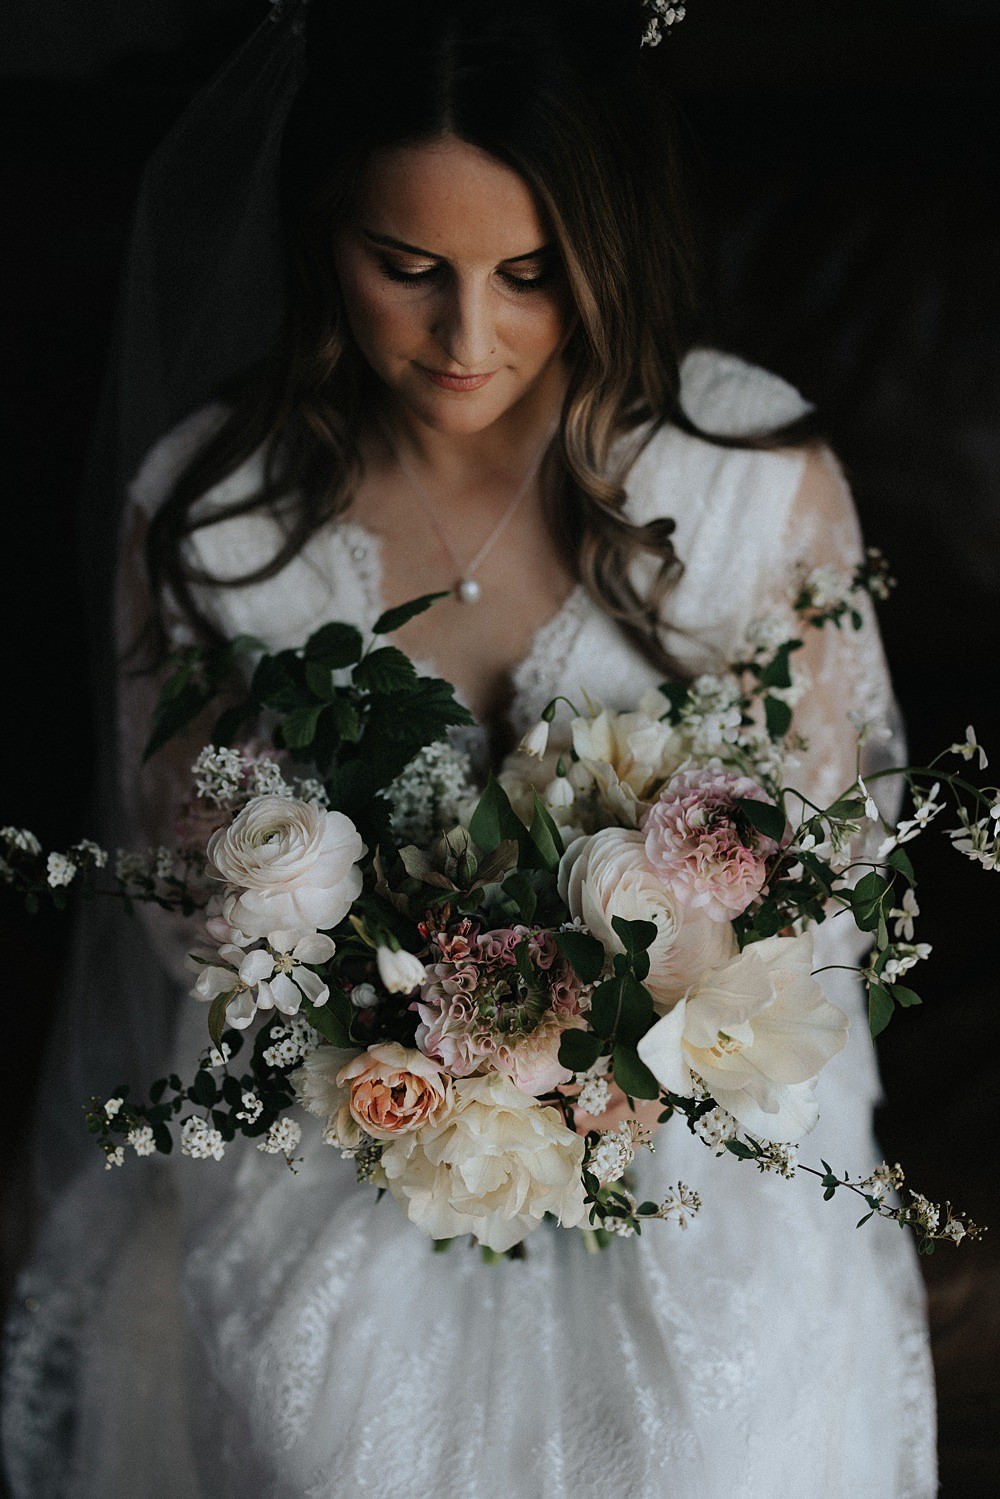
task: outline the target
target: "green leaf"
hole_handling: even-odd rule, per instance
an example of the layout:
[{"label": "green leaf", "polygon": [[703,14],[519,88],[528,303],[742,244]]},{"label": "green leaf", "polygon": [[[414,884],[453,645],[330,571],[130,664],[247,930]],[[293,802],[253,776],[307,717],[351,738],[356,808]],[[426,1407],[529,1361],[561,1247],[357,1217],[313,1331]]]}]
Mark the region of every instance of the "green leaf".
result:
[{"label": "green leaf", "polygon": [[574,972],[583,984],[588,985],[596,982],[603,969],[605,958],[604,948],[598,940],[588,933],[578,930],[566,930],[554,934],[557,945],[567,959]]},{"label": "green leaf", "polygon": [[599,1037],[606,1038],[611,1036],[617,1023],[622,980],[610,979],[599,985],[594,991],[591,997],[590,1025]]},{"label": "green leaf", "polygon": [[325,625],[308,639],[304,648],[304,655],[307,660],[321,662],[331,670],[349,667],[360,660],[364,647],[363,637],[357,627],[341,622],[332,622]]},{"label": "green leaf", "polygon": [[497,847],[482,860],[477,867],[473,889],[490,884],[497,883],[510,871],[516,867],[519,849],[515,839],[505,839],[500,842]]},{"label": "green leaf", "polygon": [[305,678],[306,684],[314,696],[325,702],[329,702],[334,698],[336,690],[333,680],[333,673],[331,668],[322,662],[307,660],[305,664]]},{"label": "green leaf", "polygon": [[638,920],[630,921],[618,916],[612,916],[611,923],[614,931],[621,941],[627,957],[633,962],[638,956],[643,955],[656,939],[658,932],[656,924],[650,921]]},{"label": "green leaf", "polygon": [[345,1024],[343,1015],[338,1013],[346,1006],[350,1010],[350,1003],[343,994],[333,993],[325,1006],[317,1007],[307,1001],[303,1001],[302,1012],[307,1021],[333,1046],[342,1049],[349,1049],[355,1045],[350,1036],[349,1023]]},{"label": "green leaf", "polygon": [[350,743],[357,742],[360,735],[360,721],[357,709],[346,697],[338,696],[330,705],[330,717],[338,735],[341,739]]},{"label": "green leaf", "polygon": [[[387,646],[371,652],[356,667],[353,674],[353,684],[360,690],[382,694],[405,693],[414,688],[418,680],[415,666],[403,652],[394,647]],[[401,704],[401,711],[406,712]]]},{"label": "green leaf", "polygon": [[660,1089],[657,1080],[641,1060],[634,1047],[620,1043],[615,1046],[613,1054],[613,1065],[615,1081],[628,1096],[637,1099],[658,1099]]},{"label": "green leaf", "polygon": [[793,714],[788,702],[769,696],[764,701],[766,728],[771,740],[780,740],[787,734],[792,722]]},{"label": "green leaf", "polygon": [[660,683],[658,690],[667,700],[669,717],[672,723],[677,723],[680,718],[681,711],[686,704],[690,695],[689,688],[682,683],[670,682]]},{"label": "green leaf", "polygon": [[[208,1029],[210,1038],[216,1048],[221,1050],[222,1033],[225,1022],[227,1006],[232,997],[232,991],[224,991],[213,999],[209,1012],[208,1021]],[[172,1076],[170,1080],[170,1085],[179,1091],[180,1086],[179,1081],[175,1084]]]},{"label": "green leaf", "polygon": [[218,1097],[218,1092],[215,1081],[210,1072],[205,1069],[199,1069],[196,1073],[188,1095],[198,1104],[205,1107],[211,1107],[216,1101]]},{"label": "green leaf", "polygon": [[574,1072],[586,1072],[603,1053],[602,1039],[587,1030],[572,1029],[564,1032],[559,1047],[558,1058],[561,1065]]},{"label": "green leaf", "polygon": [[437,601],[450,596],[450,589],[427,594],[384,612],[373,626],[373,634],[378,635],[390,634],[398,630],[411,619],[427,610]]},{"label": "green leaf", "polygon": [[532,788],[533,802],[533,810],[529,833],[530,837],[541,855],[547,869],[554,870],[558,867],[564,848],[563,840],[557,826],[537,795],[537,791]]},{"label": "green leaf", "polygon": [[285,746],[292,750],[302,750],[308,748],[313,742],[316,736],[317,728],[321,715],[326,711],[327,704],[319,703],[309,706],[298,708],[288,714],[281,720],[280,727]]},{"label": "green leaf", "polygon": [[650,1028],[653,1022],[654,1014],[651,996],[643,984],[634,975],[628,975],[623,982],[621,1006],[616,1034],[618,1040],[634,1045]]},{"label": "green leaf", "polygon": [[893,998],[887,989],[881,984],[869,984],[868,996],[869,1004],[869,1021],[870,1033],[874,1037],[880,1034],[884,1031],[892,1017],[894,1006]]},{"label": "green leaf", "polygon": [[889,854],[885,861],[888,866],[900,872],[912,888],[916,884],[915,872],[911,861],[906,851],[902,847],[897,846]]},{"label": "green leaf", "polygon": [[736,798],[736,803],[743,815],[752,827],[774,841],[780,843],[785,831],[785,815],[781,808],[772,803],[752,798]]},{"label": "green leaf", "polygon": [[889,985],[889,991],[896,1003],[902,1007],[911,1007],[923,1004],[921,998],[912,990],[905,986],[898,984]]},{"label": "green leaf", "polygon": [[531,924],[537,909],[538,897],[527,873],[522,870],[515,870],[503,880],[502,889],[516,904],[522,923]]},{"label": "green leaf", "polygon": [[492,854],[504,840],[515,840],[520,844],[527,831],[513,809],[506,793],[495,778],[491,775],[470,822],[469,831],[475,843],[486,854]]},{"label": "green leaf", "polygon": [[864,931],[875,931],[884,920],[884,911],[891,892],[891,884],[876,872],[872,871],[862,877],[851,891],[847,892],[857,926]]},{"label": "green leaf", "polygon": [[772,660],[765,668],[760,677],[761,685],[765,688],[773,688],[784,689],[790,687],[792,683],[790,668],[790,652],[800,642],[787,642],[779,647]]}]

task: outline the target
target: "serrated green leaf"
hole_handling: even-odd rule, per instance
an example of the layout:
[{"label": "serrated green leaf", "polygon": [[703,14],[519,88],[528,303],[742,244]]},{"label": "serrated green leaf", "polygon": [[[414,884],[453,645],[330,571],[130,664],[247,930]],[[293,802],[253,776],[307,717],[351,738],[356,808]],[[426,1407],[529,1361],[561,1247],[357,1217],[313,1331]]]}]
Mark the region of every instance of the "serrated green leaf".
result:
[{"label": "serrated green leaf", "polygon": [[605,956],[603,945],[594,937],[584,931],[568,930],[554,933],[556,943],[567,959],[574,972],[583,984],[588,985],[596,982],[604,968]]},{"label": "serrated green leaf", "polygon": [[312,745],[316,737],[317,729],[321,717],[329,706],[323,702],[311,705],[295,709],[281,719],[280,726],[281,735],[286,747],[291,750],[303,750]]},{"label": "serrated green leaf", "polygon": [[360,631],[352,625],[336,621],[324,625],[307,640],[303,654],[308,661],[320,661],[330,669],[341,669],[351,666],[360,660],[364,647],[363,638]]},{"label": "serrated green leaf", "polygon": [[[385,694],[407,693],[415,687],[418,680],[416,669],[410,660],[403,652],[392,646],[385,646],[368,654],[356,667],[353,674],[353,684],[360,690],[374,693]],[[400,704],[399,711],[405,713],[406,707]]]},{"label": "serrated green leaf", "polygon": [[869,1010],[869,1026],[872,1037],[876,1037],[884,1031],[892,1017],[894,1006],[893,998],[887,989],[881,984],[869,984],[868,994]]},{"label": "serrated green leaf", "polygon": [[602,1054],[602,1039],[587,1030],[573,1029],[564,1032],[561,1039],[558,1055],[560,1064],[573,1072],[587,1072]]},{"label": "serrated green leaf", "polygon": [[378,635],[390,634],[398,630],[410,620],[428,609],[437,601],[450,596],[450,590],[444,590],[421,596],[401,605],[385,611],[379,618],[373,627],[373,634]]},{"label": "serrated green leaf", "polygon": [[786,822],[784,812],[775,804],[753,798],[736,798],[736,803],[743,815],[752,827],[779,844],[784,835]]},{"label": "serrated green leaf", "polygon": [[634,1047],[620,1043],[615,1046],[613,1054],[613,1066],[615,1082],[630,1098],[655,1100],[659,1095],[659,1085],[656,1079],[639,1057]]},{"label": "serrated green leaf", "polygon": [[333,680],[333,673],[330,667],[323,663],[311,660],[306,660],[304,674],[306,684],[312,694],[324,703],[332,700],[336,691]]}]

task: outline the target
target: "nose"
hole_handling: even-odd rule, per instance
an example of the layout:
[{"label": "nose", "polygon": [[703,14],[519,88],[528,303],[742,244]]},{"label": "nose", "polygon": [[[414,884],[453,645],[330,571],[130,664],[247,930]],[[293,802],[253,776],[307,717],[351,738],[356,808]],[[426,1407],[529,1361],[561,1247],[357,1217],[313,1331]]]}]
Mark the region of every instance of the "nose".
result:
[{"label": "nose", "polygon": [[434,336],[449,360],[460,366],[463,373],[482,373],[497,345],[491,293],[489,288],[456,279],[442,294],[432,329]]}]

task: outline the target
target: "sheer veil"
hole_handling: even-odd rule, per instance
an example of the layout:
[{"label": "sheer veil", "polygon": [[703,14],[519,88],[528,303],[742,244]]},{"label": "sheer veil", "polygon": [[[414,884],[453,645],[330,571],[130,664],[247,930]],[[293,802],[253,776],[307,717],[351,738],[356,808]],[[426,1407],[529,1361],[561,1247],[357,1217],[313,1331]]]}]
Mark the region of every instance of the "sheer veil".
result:
[{"label": "sheer veil", "polygon": [[[281,325],[283,282],[277,208],[277,162],[285,119],[303,72],[305,0],[274,4],[270,14],[188,108],[148,163],[141,180],[119,299],[114,339],[79,512],[80,550],[96,696],[97,786],[89,832],[106,847],[129,847],[136,840],[122,805],[116,734],[116,676],[120,668],[114,621],[115,582],[128,487],[143,458],[160,438],[266,353]],[[79,1107],[94,1091],[111,1090],[124,1079],[154,1077],[168,1052],[177,996],[171,981],[151,965],[142,926],[115,902],[97,901],[76,926],[63,999],[43,1080],[38,1114],[37,1193],[43,1211],[91,1152]]]}]

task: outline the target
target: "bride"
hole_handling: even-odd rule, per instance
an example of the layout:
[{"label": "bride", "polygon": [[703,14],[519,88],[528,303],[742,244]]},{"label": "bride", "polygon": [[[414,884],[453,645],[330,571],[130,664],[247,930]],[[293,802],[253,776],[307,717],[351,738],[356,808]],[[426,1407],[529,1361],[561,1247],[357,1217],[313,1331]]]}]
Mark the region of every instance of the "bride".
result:
[{"label": "bride", "polygon": [[[297,645],[326,618],[370,627],[384,607],[438,589],[451,596],[400,630],[399,645],[454,684],[479,721],[479,763],[497,765],[556,692],[581,690],[618,709],[667,676],[690,678],[729,657],[751,621],[780,605],[794,564],[852,566],[860,548],[853,508],[834,460],[809,434],[809,408],[782,381],[695,343],[692,260],[669,131],[639,43],[652,9],[629,0],[441,0],[360,7],[348,34],[342,5],[281,6],[263,41],[285,71],[267,107],[282,129],[273,186],[246,185],[247,200],[279,217],[288,281],[280,332],[265,360],[207,404],[194,381],[134,479],[122,525],[118,625],[123,646],[152,618],[158,651],[194,638],[253,633],[271,649]],[[352,1166],[313,1141],[297,1177],[250,1149],[213,1164],[172,1158],[104,1177],[83,1169],[53,1205],[8,1335],[6,1449],[14,1496],[397,1496],[403,1499],[578,1499],[616,1489],[640,1499],[927,1499],[936,1491],[932,1393],[920,1288],[908,1240],[877,1223],[856,1234],[849,1206],[715,1157],[678,1125],[665,1128],[644,1173],[649,1192],[682,1177],[706,1204],[688,1233],[664,1226],[594,1257],[572,1233],[536,1232],[526,1260],[487,1266],[460,1247],[436,1256],[407,1221],[355,1186]],[[856,636],[814,632],[796,714],[810,741],[797,778],[827,800],[855,776],[853,713],[891,723],[893,705],[872,621]],[[821,1119],[808,1153],[866,1171],[879,1160],[870,1125],[878,1080],[857,998],[840,972],[826,989],[855,1019],[850,1044],[820,1078]],[[197,741],[175,745],[134,775],[157,681],[128,672],[119,683],[122,796],[135,842],[163,842]],[[187,1001],[176,933],[153,921],[121,938],[120,985],[152,1008],[158,982],[180,1019],[166,1051],[186,1067],[203,1044],[204,1011]],[[821,928],[816,966],[855,961],[850,932]],[[244,253],[229,298],[253,300],[254,255]],[[121,1067],[127,1044],[119,1032],[89,1038]],[[214,152],[240,149],[220,112]]]}]

